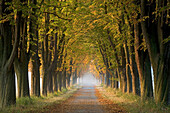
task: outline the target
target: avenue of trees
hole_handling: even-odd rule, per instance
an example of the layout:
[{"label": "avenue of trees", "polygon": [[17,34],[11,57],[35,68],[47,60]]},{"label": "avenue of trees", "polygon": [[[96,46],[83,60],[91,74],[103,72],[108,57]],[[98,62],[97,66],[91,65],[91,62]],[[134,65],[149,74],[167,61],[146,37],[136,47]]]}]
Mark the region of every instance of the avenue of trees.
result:
[{"label": "avenue of trees", "polygon": [[[15,104],[16,102],[15,75],[17,76],[18,98],[25,97],[30,97],[30,95],[41,96],[41,95],[46,96],[50,93],[61,91],[64,88],[68,88],[72,84],[76,84],[78,76],[79,77],[90,68],[101,81],[104,86],[119,89],[124,93],[132,93],[140,96],[142,100],[153,98],[156,103],[161,103],[166,105],[170,105],[170,20],[170,0],[85,0],[1,0],[0,3],[0,108]],[[29,90],[28,71],[31,71],[31,91]],[[40,90],[40,77],[43,77],[42,92]],[[71,84],[70,78],[72,78],[72,82]],[[153,70],[153,78],[152,75],[152,68]]]}]

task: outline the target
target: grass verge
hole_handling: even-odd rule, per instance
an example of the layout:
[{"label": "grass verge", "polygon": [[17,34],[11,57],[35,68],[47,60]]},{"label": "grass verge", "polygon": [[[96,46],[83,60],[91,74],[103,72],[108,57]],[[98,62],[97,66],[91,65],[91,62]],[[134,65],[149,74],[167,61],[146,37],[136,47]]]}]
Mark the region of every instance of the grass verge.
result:
[{"label": "grass verge", "polygon": [[55,105],[53,104],[58,104],[69,98],[76,90],[77,92],[77,88],[73,87],[69,89],[63,89],[61,92],[48,94],[48,96],[47,97],[41,96],[43,97],[39,97],[31,96],[31,98],[27,97],[22,98],[18,98],[16,101],[16,105],[14,106],[7,107],[3,109],[0,110],[0,113],[29,113],[27,112],[32,113],[43,112],[43,108],[47,107],[45,106]]},{"label": "grass verge", "polygon": [[99,90],[103,97],[107,99],[112,100],[114,103],[119,105],[125,108],[127,112],[132,113],[170,113],[170,105],[169,107],[167,106],[157,104],[152,100],[154,99],[150,99],[143,101],[141,100],[139,96],[131,94],[129,94],[125,93],[125,94],[118,90],[110,88],[106,88],[98,87]]}]

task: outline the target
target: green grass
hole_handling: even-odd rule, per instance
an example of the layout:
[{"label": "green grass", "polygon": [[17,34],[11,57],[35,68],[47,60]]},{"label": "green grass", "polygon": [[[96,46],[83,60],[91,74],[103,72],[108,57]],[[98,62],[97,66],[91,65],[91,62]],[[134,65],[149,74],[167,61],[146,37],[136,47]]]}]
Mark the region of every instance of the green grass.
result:
[{"label": "green grass", "polygon": [[41,110],[46,106],[47,106],[60,103],[70,97],[70,96],[78,89],[73,87],[69,89],[62,89],[62,91],[60,92],[47,94],[49,95],[47,97],[41,96],[42,97],[31,96],[30,98],[28,97],[18,98],[16,101],[16,105],[15,105],[8,107],[4,108],[6,109],[2,109],[1,108],[0,113],[18,113],[35,112]]},{"label": "green grass", "polygon": [[23,97],[21,98],[20,98],[16,100],[18,105],[22,105],[25,106],[31,104],[33,104],[33,101],[34,99],[27,97]]},{"label": "green grass", "polygon": [[131,93],[129,94],[125,93],[125,94],[118,90],[110,88],[98,88],[101,90],[99,90],[104,97],[111,100],[115,103],[125,108],[126,109],[128,113],[170,113],[170,106],[166,106],[161,104],[156,104],[153,99],[148,99],[144,101],[142,101],[140,97],[136,95],[134,95]]}]

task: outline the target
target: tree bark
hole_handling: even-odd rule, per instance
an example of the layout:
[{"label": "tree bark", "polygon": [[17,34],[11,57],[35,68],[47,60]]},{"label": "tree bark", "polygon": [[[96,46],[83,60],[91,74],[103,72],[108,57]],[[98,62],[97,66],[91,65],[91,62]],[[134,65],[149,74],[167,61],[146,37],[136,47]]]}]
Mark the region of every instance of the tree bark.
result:
[{"label": "tree bark", "polygon": [[67,79],[67,73],[66,69],[67,71],[66,64],[67,51],[65,51],[64,59],[63,70],[63,88],[66,89],[67,87],[66,83]]},{"label": "tree bark", "polygon": [[[123,50],[122,49],[121,47],[121,54],[122,56],[120,57],[124,58],[122,60],[122,64],[119,62],[121,62],[119,58],[118,54],[115,47],[116,47],[112,40],[110,35],[108,30],[108,39],[112,48],[114,52],[114,54],[118,68],[117,72],[120,85],[119,87],[124,93],[125,91],[126,87],[125,89],[126,85],[126,77],[125,79],[126,74],[125,76],[126,73],[124,69],[126,64],[123,64],[126,62],[125,58],[125,54]],[[120,31],[121,33],[121,30],[119,27]],[[124,85],[124,89],[123,91],[123,87]],[[120,25],[119,26],[120,28]]]},{"label": "tree bark", "polygon": [[130,70],[130,63],[129,56],[129,52],[127,44],[127,41],[125,41],[124,46],[125,55],[126,61],[126,71],[127,85],[127,93],[131,93],[132,91],[132,78]]},{"label": "tree bark", "polygon": [[53,86],[54,92],[58,92],[58,76],[57,78],[58,73],[57,75],[58,71],[57,73],[56,71],[53,77]]},{"label": "tree bark", "polygon": [[122,71],[120,75],[122,84],[120,85],[122,85],[121,88],[121,89],[124,94],[127,90],[127,84],[126,71],[126,63],[125,52],[123,48],[124,47],[121,47],[121,51],[122,63],[122,70],[121,68]]},{"label": "tree bark", "polygon": [[59,91],[62,91],[62,78],[63,74],[62,71],[59,71],[58,76],[58,81],[59,85],[58,83],[59,88]]},{"label": "tree bark", "polygon": [[66,89],[66,73],[67,75],[66,71],[66,67],[64,67],[64,68],[63,72],[64,70],[63,75],[63,88]]},{"label": "tree bark", "polygon": [[43,67],[43,81],[42,94],[45,96],[47,96],[47,78],[48,76],[46,72],[48,71]]},{"label": "tree bark", "polygon": [[48,73],[48,75],[47,82],[48,80],[47,85],[47,89],[48,93],[53,93],[53,80],[51,79],[53,79],[52,75],[53,75],[52,71]]},{"label": "tree bark", "polygon": [[137,25],[136,23],[135,28],[135,56],[138,70],[139,74],[140,82],[140,92],[142,100],[147,99],[147,97],[153,97],[153,89],[152,84],[151,69],[150,61],[148,56],[148,52],[146,51],[144,52],[143,50],[139,50],[141,49],[140,46],[142,42],[140,37],[140,33],[139,24]]},{"label": "tree bark", "polygon": [[[140,87],[139,80],[139,76],[135,60],[134,49],[135,44],[134,43],[135,38],[133,37],[135,37],[134,32],[134,24],[135,24],[137,23],[135,19],[134,18],[134,23],[131,23],[129,16],[127,14],[128,23],[129,24],[132,40],[131,38],[128,40],[127,41],[131,44],[128,46],[129,54],[129,60],[130,60],[129,64],[132,80],[132,91],[134,95],[140,95]],[[136,1],[133,2],[137,2],[136,5],[140,4]],[[127,13],[125,10],[126,15]]]},{"label": "tree bark", "polygon": [[32,87],[31,86],[32,94],[32,95],[39,96],[40,96],[40,69],[39,71],[40,67],[40,61],[38,55],[38,53],[35,54],[37,55],[31,58],[33,58],[32,61],[32,70],[31,77],[32,75],[31,80],[31,85]]},{"label": "tree bark", "polygon": [[[134,52],[134,46],[130,46],[129,48],[130,54],[130,67],[132,78],[132,90],[134,95],[140,95],[140,89],[139,76],[136,63],[135,60],[135,55],[133,54]],[[133,42],[132,42],[133,44],[135,43]]]},{"label": "tree bark", "polygon": [[[104,80],[104,82],[107,88],[109,85],[109,77],[110,75],[109,70],[110,72],[109,66],[108,57],[107,56],[105,44],[102,44],[100,40],[98,40],[99,45],[99,49],[103,59],[104,64],[106,68],[106,78],[105,76],[106,80],[105,82]],[[104,84],[103,83],[103,85],[104,85]]]},{"label": "tree bark", "polygon": [[114,74],[115,76],[116,81],[115,79],[114,81],[114,88],[118,89],[119,85],[118,87],[118,75],[117,68],[114,73],[116,74]]},{"label": "tree bark", "polygon": [[18,90],[18,97],[24,97],[28,96],[29,97],[30,95],[29,90],[28,75],[28,64],[29,60],[28,59],[25,53],[22,54],[25,54],[24,56],[21,56],[23,59],[22,63],[20,60],[19,62],[17,58],[16,57],[14,64],[15,71],[17,76]]},{"label": "tree bark", "polygon": [[73,62],[72,64],[72,59],[71,57],[70,63],[70,67],[69,72],[67,78],[67,84],[69,88],[70,86],[70,80],[72,73],[72,68]]},{"label": "tree bark", "polygon": [[[30,33],[30,38],[31,38],[34,44],[32,46],[32,48],[31,48],[33,52],[32,57],[32,70],[31,77],[32,75],[31,80],[31,85],[32,95],[39,96],[40,96],[40,64],[41,66],[40,61],[40,59],[38,55],[39,53],[38,54],[39,48],[39,44],[38,40],[39,42],[38,30],[38,26],[36,22],[37,22],[38,18],[36,14],[37,14],[37,12],[36,8],[32,8],[33,14],[30,15],[30,22],[29,31],[31,34]],[[37,4],[37,0],[31,0],[30,3],[33,3],[35,5]]]},{"label": "tree bark", "polygon": [[[11,26],[9,21],[5,21],[4,23],[0,23],[0,108],[3,108],[7,106],[12,105],[16,103],[16,98],[15,81],[15,74],[14,70],[13,63],[16,53],[16,49],[18,45],[18,40],[16,36],[15,38],[14,45],[12,45],[12,26]],[[11,11],[7,10],[6,9],[8,6],[4,3],[7,2],[11,3],[13,1],[9,0],[1,0],[0,3],[0,17],[1,17],[5,14],[9,14],[10,12]]]},{"label": "tree bark", "polygon": [[0,108],[3,108],[7,106],[14,105],[16,102],[16,96],[15,81],[15,74],[13,66],[11,70],[4,69],[6,68],[1,68],[0,81],[0,86],[1,90],[0,95]]},{"label": "tree bark", "polygon": [[[45,96],[47,96],[47,88],[48,80],[47,82],[49,72],[48,74],[48,68],[50,64],[51,58],[49,62],[49,55],[48,57],[49,53],[49,46],[48,42],[49,38],[49,35],[47,34],[49,30],[49,23],[50,17],[49,13],[45,13],[45,34],[44,41],[43,41],[41,46],[42,48],[42,57],[43,71],[43,85],[42,94]],[[49,11],[49,8],[47,8],[47,11]],[[50,0],[47,1],[50,3]]]},{"label": "tree bark", "polygon": [[[31,45],[29,42],[30,46],[29,44],[29,50],[27,47],[28,46],[27,43],[28,42],[27,35],[27,17],[28,16],[24,17],[21,16],[23,12],[21,11],[16,12],[18,13],[17,18],[19,18],[19,22],[18,20],[16,26],[15,32],[16,30],[16,35],[20,41],[20,45],[17,52],[18,52],[18,54],[16,58],[15,59],[14,64],[14,68],[17,76],[18,88],[18,96],[21,97],[30,96],[29,91],[28,74],[28,65],[30,57],[30,51]],[[28,49],[28,51],[26,50]]]},{"label": "tree bark", "polygon": [[74,83],[75,84],[77,84],[77,67],[75,70]]},{"label": "tree bark", "polygon": [[[147,0],[141,0],[141,19],[145,17],[145,16],[149,16],[149,19],[145,19],[145,20],[141,22],[142,30],[146,43],[147,48],[149,53],[149,56],[153,69],[155,89],[155,99],[156,103],[161,103],[168,104],[170,100],[169,101],[169,97],[168,93],[170,89],[169,86],[170,86],[168,82],[170,73],[169,69],[170,59],[170,47],[169,49],[170,42],[165,43],[162,43],[163,40],[167,38],[170,34],[168,30],[170,28],[167,22],[166,21],[168,17],[167,16],[168,11],[157,12],[159,13],[155,15],[159,16],[155,19],[153,14],[151,13],[155,12],[155,8],[158,10],[163,7],[167,5],[167,1],[160,1],[162,0],[148,2]],[[150,5],[148,6],[147,4],[149,3]],[[149,27],[148,25],[149,22]],[[154,19],[154,23],[153,21]]]}]

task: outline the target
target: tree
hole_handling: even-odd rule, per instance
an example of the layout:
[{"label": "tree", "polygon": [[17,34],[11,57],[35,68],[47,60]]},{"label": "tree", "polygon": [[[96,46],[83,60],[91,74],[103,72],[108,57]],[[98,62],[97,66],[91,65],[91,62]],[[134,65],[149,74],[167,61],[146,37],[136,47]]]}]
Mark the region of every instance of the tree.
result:
[{"label": "tree", "polygon": [[[0,20],[1,18],[0,25],[0,90],[0,108],[6,107],[7,106],[12,105],[16,103],[16,99],[15,82],[15,75],[14,68],[13,64],[16,53],[16,52],[18,45],[18,37],[12,35],[12,29],[13,25],[11,25],[10,20],[9,14],[10,15],[12,11],[10,9],[6,9],[10,6],[6,4],[8,3],[12,3],[12,0],[1,0],[0,3]],[[18,23],[18,19],[17,17],[15,21],[17,25]],[[4,16],[7,16],[7,18],[4,18]],[[12,45],[13,40],[14,38],[14,42]],[[16,30],[15,32],[17,32]]]},{"label": "tree", "polygon": [[32,69],[31,76],[31,86],[32,94],[38,96],[40,96],[40,67],[41,63],[40,65],[39,49],[39,42],[38,27],[38,12],[36,8],[34,8],[37,4],[37,0],[31,0],[30,3],[33,7],[32,10],[32,14],[30,14],[30,22],[29,27],[30,37],[32,40],[32,48],[31,48],[33,52],[32,55],[31,59],[32,61],[32,67],[31,71]]},{"label": "tree", "polygon": [[[21,10],[23,9],[27,9],[28,7],[27,0],[23,0],[25,1],[19,1],[15,4],[20,6],[22,7],[17,7],[17,18],[19,18],[19,21],[17,26],[15,30],[18,31],[17,34],[18,39],[20,40],[20,44],[17,50],[17,54],[18,54],[15,59],[14,66],[17,77],[18,89],[18,96],[21,97],[30,96],[29,90],[28,75],[28,66],[31,55],[30,51],[31,49],[31,42],[30,42],[32,39],[29,40],[27,36],[28,34],[27,29],[28,13],[27,11],[29,10]],[[24,5],[21,5],[22,4]]]},{"label": "tree", "polygon": [[[170,28],[167,22],[167,18],[168,9],[166,9],[167,5],[168,5],[168,1],[165,0],[165,1],[158,0],[158,2],[154,1],[141,0],[141,20],[142,20],[141,24],[142,32],[146,42],[146,44],[148,51],[150,60],[152,65],[154,77],[155,95],[155,99],[156,103],[160,103],[169,104],[170,101],[169,96],[170,89],[169,87],[170,85],[169,84],[170,76],[169,78],[170,73],[169,69],[170,61],[170,42],[168,41],[167,43],[163,43],[163,40],[167,39],[169,36],[170,35],[168,29]],[[155,10],[157,12],[154,14]],[[147,4],[150,4],[148,7]]]}]

